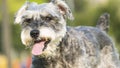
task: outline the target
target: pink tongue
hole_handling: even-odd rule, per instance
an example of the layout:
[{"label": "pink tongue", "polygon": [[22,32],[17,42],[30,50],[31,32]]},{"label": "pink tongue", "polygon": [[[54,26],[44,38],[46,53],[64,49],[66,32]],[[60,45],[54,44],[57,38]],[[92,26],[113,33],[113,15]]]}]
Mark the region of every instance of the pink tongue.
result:
[{"label": "pink tongue", "polygon": [[38,55],[42,54],[43,49],[44,47],[45,41],[43,41],[39,43],[36,43],[33,45],[32,52],[33,55]]}]

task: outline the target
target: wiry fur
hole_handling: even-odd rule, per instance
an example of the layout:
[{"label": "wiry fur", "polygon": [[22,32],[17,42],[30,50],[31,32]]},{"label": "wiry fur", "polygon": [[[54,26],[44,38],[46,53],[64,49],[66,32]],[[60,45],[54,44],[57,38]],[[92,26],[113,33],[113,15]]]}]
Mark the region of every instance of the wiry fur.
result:
[{"label": "wiry fur", "polygon": [[[114,45],[112,41],[108,35],[106,33],[108,30],[108,26],[109,26],[107,21],[109,20],[109,15],[107,14],[103,14],[100,18],[98,22],[96,27],[84,26],[72,27],[66,26],[66,20],[67,18],[71,20],[73,20],[74,19],[71,12],[70,8],[67,5],[63,0],[53,0],[49,3],[40,4],[32,3],[28,2],[24,5],[22,7],[18,12],[16,15],[15,22],[21,24],[22,28],[21,36],[22,42],[25,45],[29,47],[31,47],[31,45],[33,45],[35,40],[39,40],[43,38],[46,39],[50,38],[50,42],[47,45],[47,46],[41,55],[37,56],[33,55],[32,60],[32,64],[31,68],[120,68],[119,59],[119,57],[117,53]],[[35,38],[32,38],[30,34],[32,30],[38,30],[40,33],[38,37],[34,39]]]}]

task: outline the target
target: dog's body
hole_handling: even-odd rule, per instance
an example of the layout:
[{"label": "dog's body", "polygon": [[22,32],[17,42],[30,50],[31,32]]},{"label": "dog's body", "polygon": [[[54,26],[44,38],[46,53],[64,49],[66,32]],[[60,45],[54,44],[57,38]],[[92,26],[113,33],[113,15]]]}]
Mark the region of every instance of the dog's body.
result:
[{"label": "dog's body", "polygon": [[88,27],[82,26],[80,27],[68,27],[67,32],[65,36],[62,40],[58,46],[58,49],[55,51],[56,55],[57,56],[50,57],[44,58],[46,57],[35,57],[34,55],[33,60],[33,68],[119,68],[118,56],[117,58],[116,53],[112,42],[108,36],[107,37],[106,33],[97,28],[93,27]]},{"label": "dog's body", "polygon": [[28,3],[23,6],[18,12],[16,16],[15,22],[21,24],[23,29],[22,30],[21,37],[23,44],[27,46],[32,48],[32,53],[33,55],[31,68],[120,68],[118,55],[112,41],[107,34],[108,29],[109,27],[108,23],[109,15],[107,14],[102,15],[99,20],[96,27],[80,26],[76,27],[72,27],[66,26],[66,18],[70,19],[74,19],[73,18],[71,11],[65,2],[61,0],[53,0],[49,3],[41,4],[39,5],[35,3]]}]

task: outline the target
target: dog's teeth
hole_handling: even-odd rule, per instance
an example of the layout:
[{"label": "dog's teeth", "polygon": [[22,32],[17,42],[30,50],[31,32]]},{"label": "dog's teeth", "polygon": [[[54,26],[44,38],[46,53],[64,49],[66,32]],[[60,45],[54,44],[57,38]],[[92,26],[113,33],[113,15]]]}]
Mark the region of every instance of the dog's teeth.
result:
[{"label": "dog's teeth", "polygon": [[47,38],[44,38],[45,41],[47,41]]},{"label": "dog's teeth", "polygon": [[41,38],[38,39],[41,40]]},{"label": "dog's teeth", "polygon": [[46,38],[46,41],[48,41],[48,38]]},{"label": "dog's teeth", "polygon": [[49,41],[50,39],[46,37],[42,37],[38,40]]}]

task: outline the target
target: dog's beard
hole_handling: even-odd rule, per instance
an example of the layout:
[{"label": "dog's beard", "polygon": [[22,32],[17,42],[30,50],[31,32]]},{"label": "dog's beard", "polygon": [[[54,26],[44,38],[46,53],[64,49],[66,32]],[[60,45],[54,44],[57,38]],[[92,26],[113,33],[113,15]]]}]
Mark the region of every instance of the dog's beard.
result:
[{"label": "dog's beard", "polygon": [[22,43],[28,47],[29,48],[30,46],[32,50],[31,51],[32,54],[37,56],[44,55],[53,55],[53,51],[54,53],[57,48],[58,43],[59,44],[61,40],[64,36],[66,32],[65,27],[64,30],[58,31],[60,32],[55,32],[53,29],[45,27],[41,27],[43,28],[39,28],[40,34],[38,38],[36,39],[31,38],[30,33],[30,31],[28,29],[24,30],[23,29],[21,35]]}]

